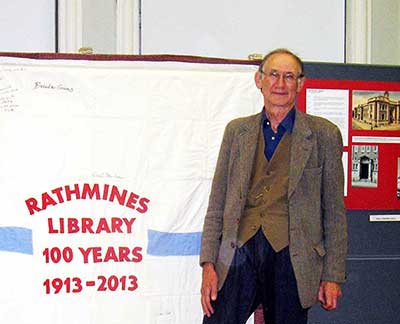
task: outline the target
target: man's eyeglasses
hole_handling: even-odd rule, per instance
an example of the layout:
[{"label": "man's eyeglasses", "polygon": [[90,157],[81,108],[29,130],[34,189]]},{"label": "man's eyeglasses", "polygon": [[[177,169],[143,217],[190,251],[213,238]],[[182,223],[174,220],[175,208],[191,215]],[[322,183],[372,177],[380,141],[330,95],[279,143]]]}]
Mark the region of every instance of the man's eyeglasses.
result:
[{"label": "man's eyeglasses", "polygon": [[272,70],[268,72],[260,71],[260,73],[264,75],[273,82],[275,82],[279,80],[281,76],[282,75],[285,82],[289,84],[294,84],[296,83],[298,79],[300,79],[304,77],[305,76],[301,73],[297,75],[291,72],[281,73],[279,71],[275,70]]}]

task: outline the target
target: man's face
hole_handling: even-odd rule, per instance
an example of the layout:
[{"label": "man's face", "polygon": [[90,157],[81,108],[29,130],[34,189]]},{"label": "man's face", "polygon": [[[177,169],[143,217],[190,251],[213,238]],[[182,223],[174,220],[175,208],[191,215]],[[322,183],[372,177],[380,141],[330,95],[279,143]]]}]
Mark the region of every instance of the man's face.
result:
[{"label": "man's face", "polygon": [[298,62],[291,55],[284,53],[278,53],[271,56],[265,63],[263,69],[263,73],[257,72],[255,76],[256,85],[261,91],[264,97],[264,104],[267,109],[274,107],[277,108],[281,108],[287,110],[291,109],[295,103],[297,93],[301,90],[304,80],[298,77],[301,72]]}]

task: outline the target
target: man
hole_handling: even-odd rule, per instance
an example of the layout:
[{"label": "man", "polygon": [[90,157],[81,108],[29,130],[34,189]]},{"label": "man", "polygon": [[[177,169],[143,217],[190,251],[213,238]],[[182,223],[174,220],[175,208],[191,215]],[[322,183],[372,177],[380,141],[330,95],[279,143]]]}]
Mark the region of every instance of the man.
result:
[{"label": "man", "polygon": [[303,63],[296,55],[285,49],[277,49],[266,55],[255,75],[255,82],[264,99],[264,110],[255,115],[231,121],[226,127],[213,180],[203,231],[200,262],[203,269],[201,293],[201,304],[205,315],[203,323],[222,323],[243,324],[261,302],[266,324],[298,324],[307,323],[307,311],[318,300],[326,310],[336,309],[341,292],[341,285],[345,280],[345,262],[347,251],[347,227],[343,197],[342,139],[338,128],[327,120],[298,111],[295,106],[296,98],[304,83]]}]

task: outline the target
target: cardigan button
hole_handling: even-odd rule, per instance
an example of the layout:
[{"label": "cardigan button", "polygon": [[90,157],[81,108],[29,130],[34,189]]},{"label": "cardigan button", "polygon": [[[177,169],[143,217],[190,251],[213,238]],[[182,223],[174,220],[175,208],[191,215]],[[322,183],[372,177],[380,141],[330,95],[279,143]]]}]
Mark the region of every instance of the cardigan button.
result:
[{"label": "cardigan button", "polygon": [[235,246],[236,246],[234,242],[231,242],[230,246],[231,244],[231,248],[235,248]]}]

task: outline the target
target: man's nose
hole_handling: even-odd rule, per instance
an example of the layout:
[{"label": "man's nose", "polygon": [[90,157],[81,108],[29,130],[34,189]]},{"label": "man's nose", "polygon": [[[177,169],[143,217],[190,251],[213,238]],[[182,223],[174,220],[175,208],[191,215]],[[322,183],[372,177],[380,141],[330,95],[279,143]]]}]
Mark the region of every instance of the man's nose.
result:
[{"label": "man's nose", "polygon": [[286,85],[286,81],[284,75],[285,74],[279,74],[279,76],[277,80],[277,84],[278,86],[282,86]]}]

